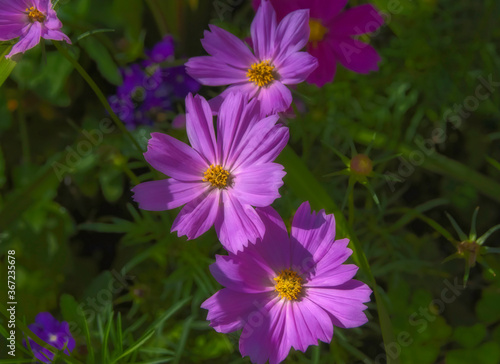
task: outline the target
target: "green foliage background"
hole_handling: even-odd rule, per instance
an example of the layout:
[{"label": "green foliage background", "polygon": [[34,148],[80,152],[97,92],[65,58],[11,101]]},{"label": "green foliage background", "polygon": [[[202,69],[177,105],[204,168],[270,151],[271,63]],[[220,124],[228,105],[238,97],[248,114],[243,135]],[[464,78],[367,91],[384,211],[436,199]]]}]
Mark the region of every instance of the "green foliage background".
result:
[{"label": "green foliage background", "polygon": [[[314,208],[337,214],[338,238],[348,236],[353,241],[354,261],[361,266],[358,278],[377,288],[368,309],[369,324],[349,330],[336,329],[333,342],[309,348],[306,353],[292,352],[285,363],[386,363],[500,364],[500,275],[499,256],[481,251],[481,263],[471,267],[467,287],[463,288],[465,258],[442,262],[455,253],[461,240],[446,213],[468,234],[475,209],[479,206],[476,228],[479,236],[500,222],[500,109],[499,2],[494,0],[374,0],[375,5],[386,14],[386,25],[375,35],[366,38],[383,57],[379,72],[361,76],[339,67],[335,81],[321,89],[305,84],[294,90],[299,114],[288,122],[292,140],[279,159],[288,173],[275,207],[287,222],[303,200],[309,200]],[[84,156],[73,153],[88,132],[100,130],[106,112],[84,80],[54,46],[48,42],[26,53],[20,60],[0,62],[0,123],[0,304],[5,305],[7,250],[16,250],[17,319],[20,325],[29,325],[39,311],[47,311],[71,323],[77,346],[72,357],[58,360],[76,363],[249,363],[238,352],[238,334],[222,335],[209,328],[201,303],[220,288],[207,269],[216,254],[224,254],[213,230],[192,242],[169,232],[177,211],[154,212],[140,211],[132,201],[130,190],[136,183],[160,177],[149,170],[141,154],[118,129],[103,133],[103,140]],[[74,44],[69,50],[107,96],[122,82],[118,68],[144,58],[144,48],[150,48],[167,33],[175,35],[177,59],[204,54],[199,41],[210,22],[247,37],[253,12],[248,1],[60,0],[57,12]],[[354,184],[345,162],[368,149],[375,163],[374,175]],[[133,135],[144,149],[151,131],[162,131],[186,141],[186,132],[172,129],[169,120],[133,131]],[[17,359],[8,356],[2,341],[0,363],[30,362],[31,354],[22,347],[22,330],[18,330]],[[467,112],[481,79],[494,81],[486,99]],[[499,233],[495,231],[485,244],[491,253],[500,251]],[[213,98],[219,90],[205,87],[200,93]],[[0,316],[0,335],[7,337],[5,317]],[[434,139],[435,150],[427,150],[421,141]],[[447,122],[461,113],[460,125]],[[0,53],[6,54],[9,46],[5,41]],[[350,7],[366,2],[350,0]],[[445,140],[437,142],[436,129]]]}]

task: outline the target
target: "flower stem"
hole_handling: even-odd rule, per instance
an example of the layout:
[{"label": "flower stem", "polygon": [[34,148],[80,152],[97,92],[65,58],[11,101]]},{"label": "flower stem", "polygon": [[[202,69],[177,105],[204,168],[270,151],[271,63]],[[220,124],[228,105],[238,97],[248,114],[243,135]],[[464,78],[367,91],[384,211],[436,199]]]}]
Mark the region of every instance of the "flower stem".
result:
[{"label": "flower stem", "polygon": [[18,110],[18,114],[20,133],[22,149],[23,160],[26,164],[30,162],[30,151],[29,138],[27,130],[24,108],[21,106],[22,100],[20,96],[18,100],[19,105]]},{"label": "flower stem", "polygon": [[92,89],[101,103],[108,112],[111,118],[118,128],[130,139],[137,149],[139,151],[143,151],[142,148],[112,109],[106,98],[100,89],[94,81],[86,71],[82,67],[69,53],[59,42],[54,41],[53,43],[60,53],[71,63],[84,79]]}]

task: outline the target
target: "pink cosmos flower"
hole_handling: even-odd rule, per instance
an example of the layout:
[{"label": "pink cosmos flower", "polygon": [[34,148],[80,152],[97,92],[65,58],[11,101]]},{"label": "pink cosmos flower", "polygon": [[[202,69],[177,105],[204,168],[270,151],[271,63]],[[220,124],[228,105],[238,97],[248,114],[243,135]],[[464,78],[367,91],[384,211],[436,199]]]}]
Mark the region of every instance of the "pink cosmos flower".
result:
[{"label": "pink cosmos flower", "polygon": [[[355,72],[364,74],[378,70],[378,63],[381,59],[375,49],[369,45],[353,38],[353,36],[374,32],[384,23],[376,8],[368,3],[342,11],[349,0],[271,0],[279,19],[299,9],[310,9],[310,15],[309,25],[311,30],[307,47],[307,51],[318,59],[320,65],[306,80],[321,87],[326,83],[333,81],[336,71],[336,63],[338,62],[346,68]],[[253,5],[256,10],[260,6],[261,0],[253,0]]]},{"label": "pink cosmos flower", "polygon": [[0,41],[10,40],[19,37],[18,41],[6,57],[9,58],[18,53],[22,53],[34,47],[39,43],[41,38],[55,40],[59,41],[63,40],[70,44],[70,40],[64,33],[60,31],[62,24],[57,17],[56,11],[52,9],[52,5],[50,0],[0,0]]},{"label": "pink cosmos flower", "polygon": [[251,26],[251,34],[253,53],[246,44],[234,35],[214,25],[210,25],[210,31],[206,31],[201,43],[210,56],[195,57],[186,62],[187,71],[190,75],[204,85],[215,86],[231,85],[219,96],[212,100],[211,104],[216,112],[222,99],[230,93],[238,91],[248,95],[249,99],[256,98],[261,101],[261,110],[263,115],[286,111],[293,101],[291,91],[285,86],[302,83],[317,66],[317,60],[308,53],[299,51],[306,45],[309,35],[309,10],[300,10],[289,14],[278,24],[276,18],[276,14],[270,2],[264,1],[259,8]]},{"label": "pink cosmos flower", "polygon": [[157,170],[172,178],[142,183],[133,188],[134,198],[142,209],[156,211],[171,209],[186,204],[173,223],[172,231],[177,231],[179,236],[185,235],[191,240],[206,232],[213,225],[222,244],[229,251],[236,252],[257,239],[262,237],[265,229],[264,224],[252,206],[261,207],[267,206],[280,196],[278,189],[282,186],[285,173],[282,166],[273,162],[288,142],[289,135],[288,128],[275,124],[280,116],[274,115],[260,119],[260,103],[255,98],[249,102],[246,96],[238,93],[228,95],[221,106],[215,132],[210,106],[203,97],[189,95],[186,99],[186,128],[191,147],[166,134],[154,133],[149,141],[145,159]]},{"label": "pink cosmos flower", "polygon": [[242,356],[249,356],[252,362],[262,364],[269,360],[270,364],[279,363],[285,359],[291,347],[304,352],[309,345],[317,345],[317,341],[330,342],[333,335],[333,327],[350,328],[360,326],[367,322],[364,303],[370,300],[371,290],[365,283],[352,279],[359,268],[352,264],[342,264],[353,252],[347,248],[348,239],[335,240],[335,221],[333,215],[326,215],[324,210],[311,214],[309,202],[305,202],[298,209],[293,219],[290,238],[281,217],[270,207],[256,209],[265,225],[266,232],[263,238],[240,253],[227,256],[216,256],[216,262],[210,266],[211,272],[217,281],[225,287],[204,302],[201,307],[208,310],[210,325],[218,332],[227,333],[242,329],[239,346]]}]

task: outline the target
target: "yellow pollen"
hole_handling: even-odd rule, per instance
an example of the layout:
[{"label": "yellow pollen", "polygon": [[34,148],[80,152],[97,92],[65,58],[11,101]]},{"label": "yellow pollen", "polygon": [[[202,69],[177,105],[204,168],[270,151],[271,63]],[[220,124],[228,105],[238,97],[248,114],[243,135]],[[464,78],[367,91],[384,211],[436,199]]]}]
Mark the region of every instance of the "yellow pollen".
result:
[{"label": "yellow pollen", "polygon": [[209,182],[214,187],[221,189],[227,186],[227,180],[229,176],[229,172],[219,165],[215,166],[212,164],[204,173],[203,182]]},{"label": "yellow pollen", "polygon": [[29,8],[26,8],[26,12],[28,12],[28,17],[30,22],[35,22],[35,21],[39,22],[43,22],[46,18],[46,16],[40,11],[34,7],[33,6]]},{"label": "yellow pollen", "polygon": [[266,86],[275,80],[275,76],[274,71],[275,67],[270,64],[270,61],[263,61],[259,63],[254,63],[248,71],[246,76],[249,78],[249,81],[254,82],[257,86],[261,87]]},{"label": "yellow pollen", "polygon": [[289,269],[285,269],[280,272],[278,276],[274,278],[275,282],[276,280],[275,289],[279,294],[281,298],[285,297],[289,300],[296,300],[298,296],[302,290],[302,278],[294,271]]},{"label": "yellow pollen", "polygon": [[328,31],[328,28],[324,27],[320,20],[310,19],[309,21],[310,33],[309,42],[311,42],[317,46],[317,42],[321,41],[324,39],[325,35]]}]

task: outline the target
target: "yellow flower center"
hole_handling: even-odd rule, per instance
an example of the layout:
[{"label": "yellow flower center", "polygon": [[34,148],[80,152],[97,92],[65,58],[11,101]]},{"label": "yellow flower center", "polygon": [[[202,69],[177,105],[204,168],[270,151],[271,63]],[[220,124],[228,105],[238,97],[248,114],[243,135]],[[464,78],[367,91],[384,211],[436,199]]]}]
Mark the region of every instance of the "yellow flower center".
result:
[{"label": "yellow flower center", "polygon": [[254,82],[257,86],[262,87],[266,86],[275,80],[275,76],[274,71],[275,67],[270,64],[270,61],[263,61],[259,63],[254,63],[248,71],[246,76],[249,78],[249,81]]},{"label": "yellow flower center", "polygon": [[28,15],[29,21],[33,23],[33,22],[37,21],[38,22],[43,22],[46,18],[46,16],[40,11],[34,7],[33,6],[29,8],[26,8],[26,12],[28,12]]},{"label": "yellow flower center", "polygon": [[313,44],[317,44],[317,42],[321,41],[324,39],[325,35],[328,31],[328,28],[324,27],[320,20],[310,19],[309,21],[310,33],[309,42],[312,42]]},{"label": "yellow flower center", "polygon": [[289,269],[285,269],[280,272],[278,276],[274,278],[275,282],[276,280],[275,289],[279,294],[281,298],[285,297],[289,300],[296,300],[298,296],[302,290],[302,278],[294,271]]},{"label": "yellow flower center", "polygon": [[227,186],[227,180],[229,176],[229,172],[219,165],[215,166],[212,164],[204,173],[203,182],[209,182],[214,187],[221,189]]}]

